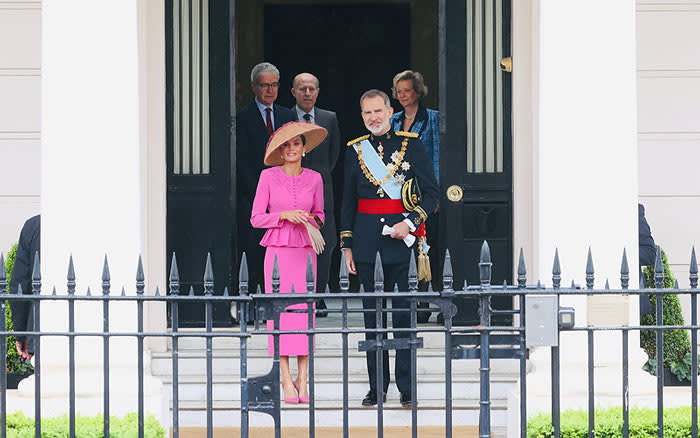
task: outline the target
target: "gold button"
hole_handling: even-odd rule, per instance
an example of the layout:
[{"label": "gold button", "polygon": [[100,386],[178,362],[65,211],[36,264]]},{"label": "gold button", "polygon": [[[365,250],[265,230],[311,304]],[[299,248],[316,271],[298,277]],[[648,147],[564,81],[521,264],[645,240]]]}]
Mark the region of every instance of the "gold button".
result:
[{"label": "gold button", "polygon": [[385,222],[385,218],[381,217],[383,218],[380,218],[380,222],[384,223]]}]

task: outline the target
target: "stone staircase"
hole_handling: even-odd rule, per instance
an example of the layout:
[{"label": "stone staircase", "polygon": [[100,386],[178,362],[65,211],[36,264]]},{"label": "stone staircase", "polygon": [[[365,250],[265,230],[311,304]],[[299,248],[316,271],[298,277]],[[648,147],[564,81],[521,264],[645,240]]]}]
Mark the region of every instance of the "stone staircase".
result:
[{"label": "stone staircase", "polygon": [[[319,427],[342,425],[342,339],[340,334],[316,334],[315,369],[315,424]],[[445,409],[444,334],[439,332],[423,332],[424,347],[418,351],[417,368],[418,394],[418,425],[423,426],[445,426]],[[179,339],[179,419],[181,428],[206,426],[206,346],[204,338],[188,337]],[[223,337],[213,339],[213,415],[215,427],[240,427],[240,339]],[[453,360],[452,366],[453,422],[454,426],[477,426],[479,418],[479,375],[478,360]],[[360,403],[368,388],[364,353],[358,351],[358,341],[365,338],[363,333],[353,333],[348,336],[348,372],[349,422],[351,426],[377,426],[377,408],[362,407]],[[508,391],[518,382],[519,364],[514,360],[491,360],[492,426],[496,437],[505,434],[507,397]],[[267,335],[256,335],[248,340],[248,377],[266,374],[272,365],[272,359],[267,353]],[[401,407],[396,387],[392,381],[384,408],[384,426],[405,426],[411,424],[411,410]],[[161,380],[172,398],[172,373],[171,350],[169,346],[167,353],[152,353],[152,374]],[[282,404],[282,426],[302,427],[309,425],[309,409],[307,404],[288,405]],[[250,416],[250,427],[271,427],[273,423],[268,415],[253,412]],[[319,321],[320,325],[332,325],[333,321],[329,318]],[[390,352],[391,368],[393,378],[393,352]],[[294,369],[296,361],[291,360]]]}]

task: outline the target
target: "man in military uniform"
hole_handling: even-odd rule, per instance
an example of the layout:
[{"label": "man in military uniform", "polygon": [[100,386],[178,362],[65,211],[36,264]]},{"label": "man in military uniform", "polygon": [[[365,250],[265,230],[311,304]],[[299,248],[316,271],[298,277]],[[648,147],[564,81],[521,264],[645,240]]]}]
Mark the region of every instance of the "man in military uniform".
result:
[{"label": "man in military uniform", "polygon": [[[428,158],[417,134],[390,130],[390,118],[393,113],[388,96],[380,90],[369,90],[362,95],[360,102],[363,120],[370,133],[349,142],[345,157],[344,184],[340,225],[340,240],[348,271],[357,275],[366,292],[374,291],[374,265],[377,252],[381,254],[384,276],[384,291],[392,292],[396,283],[401,291],[408,291],[408,273],[411,248],[416,239],[411,233],[421,236],[428,211],[433,211],[438,202],[439,190]],[[403,407],[411,405],[410,349],[396,350],[395,377]],[[366,354],[370,388],[362,403],[366,407],[377,403],[377,385],[376,352],[370,351]],[[392,312],[393,328],[405,328],[410,326],[410,313],[405,312]],[[390,382],[388,351],[383,350],[383,392],[384,398]],[[365,328],[375,328],[376,317],[374,312],[364,312]],[[409,302],[404,299],[392,299],[392,308],[409,309]],[[376,308],[375,299],[363,299],[363,308],[370,311]],[[394,338],[409,337],[409,333],[394,333]],[[366,339],[375,339],[375,334],[367,334]],[[418,196],[415,189],[419,185],[422,196]],[[386,312],[382,322],[386,328]]]}]

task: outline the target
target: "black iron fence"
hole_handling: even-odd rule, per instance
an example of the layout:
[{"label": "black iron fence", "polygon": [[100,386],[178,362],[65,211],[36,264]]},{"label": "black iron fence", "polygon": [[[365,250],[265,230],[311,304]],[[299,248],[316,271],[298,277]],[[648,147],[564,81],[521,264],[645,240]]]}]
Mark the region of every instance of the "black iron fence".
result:
[{"label": "black iron fence", "polygon": [[[0,323],[0,437],[6,437],[7,388],[5,338],[18,333],[34,338],[34,418],[41,418],[41,337],[63,337],[68,339],[69,433],[75,437],[76,337],[94,337],[103,339],[103,390],[104,436],[109,436],[110,390],[110,338],[126,337],[137,339],[138,394],[137,405],[139,438],[144,435],[144,339],[157,337],[171,339],[172,346],[172,435],[177,438],[180,432],[179,385],[179,339],[193,337],[206,339],[206,428],[208,437],[213,437],[213,338],[237,338],[240,342],[241,437],[249,437],[249,412],[261,412],[273,417],[276,438],[281,436],[280,367],[280,333],[308,334],[309,352],[309,436],[315,437],[314,335],[339,335],[342,349],[342,369],[338,378],[342,380],[343,437],[349,436],[348,353],[352,347],[361,351],[410,350],[412,383],[411,424],[412,436],[417,437],[420,396],[417,391],[417,350],[424,346],[420,333],[436,332],[444,334],[445,398],[445,437],[451,437],[453,428],[452,361],[466,359],[479,360],[480,385],[479,418],[479,437],[491,437],[490,360],[495,359],[519,360],[520,436],[524,438],[527,432],[527,369],[528,347],[536,337],[551,349],[551,408],[554,436],[560,437],[560,336],[566,332],[587,332],[589,437],[595,434],[594,341],[596,332],[620,332],[622,341],[622,370],[620,391],[623,417],[622,436],[629,437],[629,335],[632,331],[655,330],[657,370],[663,369],[663,339],[665,331],[681,329],[691,332],[691,387],[692,437],[697,438],[697,298],[698,271],[694,248],[690,260],[690,289],[662,289],[664,271],[659,254],[655,268],[655,289],[629,289],[629,270],[626,253],[622,257],[619,289],[594,289],[595,275],[590,251],[586,271],[586,287],[562,287],[558,251],[554,257],[551,288],[542,284],[528,285],[524,259],[521,250],[516,285],[491,285],[490,249],[484,241],[479,260],[480,284],[454,286],[450,254],[446,254],[443,276],[443,292],[419,292],[415,261],[412,256],[409,269],[409,290],[386,293],[379,254],[376,261],[374,292],[349,293],[348,273],[341,259],[341,293],[314,294],[314,276],[310,259],[307,264],[305,294],[281,293],[279,270],[275,265],[271,283],[273,294],[251,293],[248,289],[248,269],[244,254],[239,273],[239,295],[214,295],[214,281],[211,260],[207,258],[204,276],[204,296],[195,296],[192,290],[182,295],[176,259],[172,258],[168,294],[145,294],[144,272],[139,257],[134,295],[112,294],[108,264],[105,257],[101,294],[76,294],[73,260],[69,261],[66,294],[42,294],[38,255],[35,260],[31,294],[8,294],[5,271],[0,269],[0,290],[3,314],[7,300],[32,302],[34,327],[30,331],[15,333],[7,331],[4,317]],[[573,310],[559,306],[559,299],[566,296],[625,295],[642,295],[683,294],[691,296],[691,323],[686,325],[624,326],[575,326]],[[339,300],[341,320],[340,327],[289,331],[279,331],[280,316],[289,305],[305,303],[308,320],[312,328],[315,299]],[[274,335],[274,354],[272,367],[266,375],[248,376],[261,370],[248,370],[248,343],[253,335]],[[68,307],[68,331],[41,331],[40,310],[43,301],[65,302]],[[75,331],[75,302],[102,303],[103,331]],[[144,332],[144,303],[163,302],[169,303],[171,330],[163,332]],[[110,331],[110,303],[136,303],[137,331]],[[464,297],[479,298],[480,325],[473,327],[453,327],[452,318],[456,313],[455,300]],[[404,298],[409,308],[390,310],[410,313],[410,328],[382,327],[383,301],[388,298]],[[205,305],[205,322],[204,332],[181,332],[178,326],[178,307],[193,304]],[[213,332],[213,305],[229,305],[240,326]],[[430,303],[431,309],[444,314],[444,326],[417,326],[417,305],[418,301]],[[376,315],[376,329],[360,329],[348,327],[349,314],[369,311]],[[663,437],[663,373],[657,372],[658,437]],[[490,305],[491,297],[513,298],[515,310],[495,310]],[[493,326],[490,317],[499,314],[515,316],[513,326]],[[355,309],[348,303],[359,298],[374,300],[377,306],[372,310]],[[382,397],[377,397],[377,434],[382,438],[384,417]],[[349,334],[359,332],[373,334],[356,347],[349,344]],[[274,330],[261,329],[260,321],[274,320]],[[663,314],[662,299],[656,301],[657,322]],[[382,370],[383,354],[376,354],[377,370]],[[35,421],[35,437],[41,437],[41,422]],[[377,372],[377,388],[382,387],[382,372]],[[536,334],[527,319],[538,322]],[[5,264],[0,254],[0,266]]]}]

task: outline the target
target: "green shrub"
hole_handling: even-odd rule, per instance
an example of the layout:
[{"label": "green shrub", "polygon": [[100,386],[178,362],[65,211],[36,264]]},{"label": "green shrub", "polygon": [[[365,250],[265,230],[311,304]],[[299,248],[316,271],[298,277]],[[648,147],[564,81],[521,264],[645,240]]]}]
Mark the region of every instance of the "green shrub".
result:
[{"label": "green shrub", "polygon": [[[629,410],[629,438],[657,438],[657,411],[650,408],[640,408],[634,407]],[[664,408],[664,438],[686,438],[691,436],[692,421],[690,407]],[[622,408],[619,406],[607,408],[597,408],[595,412],[595,438],[613,438],[622,437]],[[588,438],[588,412],[581,410],[566,410],[560,414],[561,438]],[[540,413],[528,419],[527,432],[527,438],[549,438],[554,436],[550,413]]]},{"label": "green shrub", "polygon": [[[687,331],[678,329],[679,330],[665,330],[663,336],[663,362],[679,380],[690,379],[691,369],[690,341]],[[677,294],[667,294],[662,297],[663,309],[663,325],[685,325],[682,313],[679,298]],[[643,369],[656,376],[656,332],[652,330],[641,330],[640,335],[641,345],[650,360],[644,365]],[[664,279],[663,288],[673,288],[675,284],[675,279],[670,269],[665,252],[661,249],[661,253],[664,272]],[[652,312],[641,316],[640,321],[642,325],[656,325],[656,296],[650,295]],[[646,267],[644,271],[645,284],[647,288],[655,288],[653,268]]]},{"label": "green shrub", "polygon": [[[121,418],[110,416],[110,438],[132,438],[138,436],[138,417],[136,413],[130,413]],[[7,438],[33,438],[35,435],[33,418],[28,418],[21,413],[15,413],[7,416]],[[76,438],[103,438],[103,416],[88,417],[77,415],[76,420]],[[69,437],[69,418],[65,415],[59,417],[45,418],[41,420],[42,437],[59,438]],[[144,438],[165,438],[166,431],[152,415],[148,415],[144,422]]]},{"label": "green shrub", "polygon": [[[33,368],[29,361],[26,360],[20,356],[16,349],[15,336],[8,336],[6,339],[7,372],[16,373],[24,375],[32,374]],[[9,292],[9,285],[14,264],[18,244],[14,243],[6,257],[5,268],[7,275],[7,279],[8,287],[7,292]],[[6,307],[5,315],[7,331],[13,331],[13,326],[11,316],[11,310],[9,302],[5,301]]]}]

